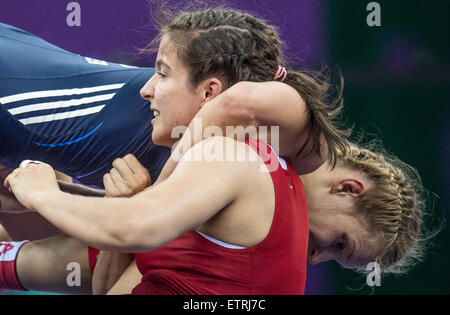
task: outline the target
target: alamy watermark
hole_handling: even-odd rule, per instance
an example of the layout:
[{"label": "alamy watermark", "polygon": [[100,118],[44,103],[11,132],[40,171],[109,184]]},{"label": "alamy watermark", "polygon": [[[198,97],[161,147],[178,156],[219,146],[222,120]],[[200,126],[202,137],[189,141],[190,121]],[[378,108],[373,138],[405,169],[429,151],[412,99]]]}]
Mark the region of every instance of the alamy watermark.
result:
[{"label": "alamy watermark", "polygon": [[379,3],[377,2],[369,2],[366,8],[367,11],[371,11],[368,15],[366,19],[366,22],[368,26],[372,27],[377,26],[377,27],[381,26],[381,7]]},{"label": "alamy watermark", "polygon": [[66,10],[70,12],[67,16],[66,21],[67,25],[71,27],[77,26],[77,27],[81,26],[81,7],[79,3],[77,2],[71,2],[67,4],[66,9]]},{"label": "alamy watermark", "polygon": [[69,262],[71,263],[67,264],[66,269],[68,271],[70,271],[67,276],[66,279],[66,283],[68,287],[81,287],[81,267],[79,263],[75,262]]},{"label": "alamy watermark", "polygon": [[[247,161],[254,162],[258,160],[258,156],[253,154],[247,155],[242,148],[234,141],[229,141],[232,139],[242,142],[246,140],[253,141],[257,140],[268,145],[258,145],[259,156],[264,160],[267,167],[261,167],[261,171],[265,172],[269,171],[271,172],[276,170],[280,164],[279,153],[279,126],[272,126],[269,128],[266,126],[246,126],[225,126],[225,133],[222,128],[218,126],[207,126],[203,129],[203,120],[200,118],[194,118],[191,123],[193,126],[193,131],[185,126],[178,126],[172,129],[171,136],[172,139],[181,139],[182,136],[191,140],[191,144],[196,143],[193,147],[183,141],[178,140],[172,148],[172,158],[178,162],[182,159],[189,162],[198,161],[215,161],[224,162]],[[269,159],[269,149],[277,155],[278,159]],[[212,137],[216,137],[214,141],[201,141]]]},{"label": "alamy watermark", "polygon": [[375,262],[372,262],[367,265],[366,270],[371,272],[366,276],[366,284],[371,287],[377,286],[381,286],[381,269],[379,264]]}]

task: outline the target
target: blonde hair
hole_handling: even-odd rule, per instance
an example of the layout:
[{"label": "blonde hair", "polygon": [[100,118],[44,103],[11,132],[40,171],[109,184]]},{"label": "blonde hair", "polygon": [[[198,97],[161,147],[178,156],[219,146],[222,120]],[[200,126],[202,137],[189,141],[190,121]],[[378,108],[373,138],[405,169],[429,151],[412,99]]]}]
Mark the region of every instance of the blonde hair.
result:
[{"label": "blonde hair", "polygon": [[425,241],[431,237],[426,237],[423,228],[424,216],[426,203],[425,192],[419,175],[416,169],[405,163],[396,157],[389,155],[378,143],[374,142],[365,148],[352,144],[346,154],[339,157],[338,165],[361,171],[373,184],[372,188],[359,198],[355,206],[357,213],[363,217],[369,225],[371,234],[376,236],[377,241],[383,240],[382,252],[377,256],[376,261],[380,266],[383,273],[398,274],[405,273],[424,258]]}]

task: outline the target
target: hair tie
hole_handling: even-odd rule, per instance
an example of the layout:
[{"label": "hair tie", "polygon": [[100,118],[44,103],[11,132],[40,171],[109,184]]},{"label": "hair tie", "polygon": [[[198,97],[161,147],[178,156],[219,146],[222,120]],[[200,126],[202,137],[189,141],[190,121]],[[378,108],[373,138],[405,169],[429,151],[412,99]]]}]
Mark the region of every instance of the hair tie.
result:
[{"label": "hair tie", "polygon": [[285,80],[287,73],[286,68],[281,66],[279,66],[278,70],[275,75],[274,78],[275,81],[279,79],[281,79],[278,81],[283,82]]}]

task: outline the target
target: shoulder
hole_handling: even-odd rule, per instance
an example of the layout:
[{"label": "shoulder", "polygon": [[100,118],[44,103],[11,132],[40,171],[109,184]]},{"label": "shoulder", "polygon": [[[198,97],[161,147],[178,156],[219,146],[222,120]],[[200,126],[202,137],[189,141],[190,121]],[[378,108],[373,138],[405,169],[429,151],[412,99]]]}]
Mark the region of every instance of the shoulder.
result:
[{"label": "shoulder", "polygon": [[244,142],[235,140],[229,137],[221,136],[214,136],[203,140],[196,144],[183,155],[180,162],[184,163],[189,162],[199,162],[226,163],[232,165],[249,164],[246,162],[256,162],[258,161],[254,158],[259,155],[248,145]]},{"label": "shoulder", "polygon": [[257,152],[244,142],[235,140],[228,137],[216,136],[204,140],[198,143],[188,150],[181,158],[177,166],[172,175],[178,176],[182,173],[189,173],[190,178],[208,177],[209,180],[220,181],[220,185],[228,185],[233,186],[233,191],[242,190],[244,186],[248,185],[258,180],[262,176],[261,167],[264,167],[264,162]]}]

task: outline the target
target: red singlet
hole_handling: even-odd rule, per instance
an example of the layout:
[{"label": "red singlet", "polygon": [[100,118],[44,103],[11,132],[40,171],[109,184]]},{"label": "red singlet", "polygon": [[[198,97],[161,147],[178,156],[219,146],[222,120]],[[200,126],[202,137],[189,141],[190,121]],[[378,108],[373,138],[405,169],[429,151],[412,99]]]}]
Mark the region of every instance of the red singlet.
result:
[{"label": "red singlet", "polygon": [[262,158],[271,171],[275,194],[275,211],[270,231],[265,239],[257,245],[243,249],[232,249],[212,242],[194,230],[187,232],[171,242],[158,249],[148,253],[136,254],[137,265],[143,276],[141,283],[133,290],[132,294],[205,294],[240,295],[304,294],[306,273],[309,226],[305,194],[303,185],[295,171],[275,154],[265,143],[247,142]]}]

